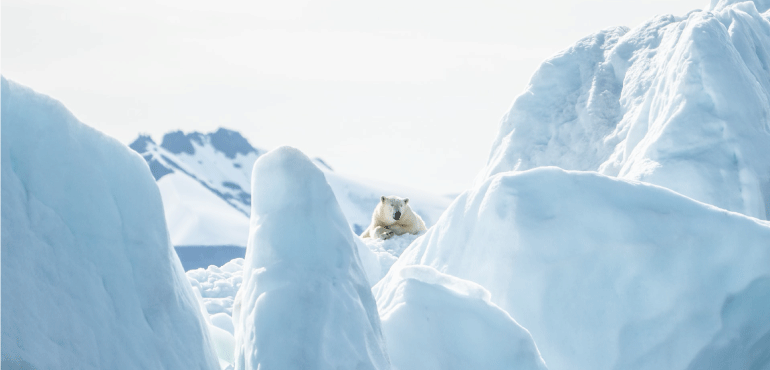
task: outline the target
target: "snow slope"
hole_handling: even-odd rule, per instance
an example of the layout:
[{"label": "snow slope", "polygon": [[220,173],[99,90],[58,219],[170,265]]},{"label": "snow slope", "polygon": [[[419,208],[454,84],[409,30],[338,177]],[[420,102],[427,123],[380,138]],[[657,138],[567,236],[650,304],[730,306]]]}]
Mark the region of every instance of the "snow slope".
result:
[{"label": "snow slope", "polygon": [[[220,128],[217,132],[207,134],[174,132],[165,135],[159,146],[149,136],[140,136],[129,146],[145,158],[160,187],[173,244],[178,247],[195,246],[238,246],[245,247],[248,234],[248,221],[251,198],[250,185],[253,162],[266,151],[251,146],[238,132]],[[410,198],[413,209],[422,216],[427,225],[433,225],[452,199],[400,185],[378,183],[334,172],[326,163],[316,158],[313,162],[324,172],[352,229],[359,234],[369,225],[372,213],[381,195],[394,194]],[[187,251],[180,251],[181,257],[186,258]],[[209,253],[209,249],[203,247],[201,253]]]},{"label": "snow slope", "polygon": [[714,358],[745,361],[760,370],[770,367],[770,324],[767,317],[770,270],[770,223],[697,202],[661,187],[585,172],[568,172],[552,167],[493,176],[477,188],[462,193],[430,231],[410,245],[383,280],[374,289],[379,303],[393,290],[403,269],[411,265],[427,265],[443,273],[478,283],[491,292],[491,299],[531,333],[549,369],[650,369],[695,369]]},{"label": "snow slope", "polygon": [[[237,251],[231,258],[243,256],[244,250],[232,247],[245,247],[248,234],[248,217],[251,199],[249,191],[252,164],[264,151],[253,147],[237,132],[225,129],[206,134],[196,132],[188,133],[177,131],[165,134],[159,146],[148,136],[141,136],[128,146],[145,158],[160,188],[173,245],[177,247],[199,247],[222,246],[230,247],[228,252]],[[199,248],[195,251],[180,251],[183,262],[187,267],[200,265],[199,261],[189,261],[190,257],[199,254],[210,255],[215,250],[208,248]]]},{"label": "snow slope", "polygon": [[398,275],[385,285],[378,285],[374,293],[382,292],[378,304],[383,330],[394,369],[403,370],[450,370],[483,369],[487,370],[504,369],[547,369],[529,333],[512,319],[509,314],[490,302],[490,294],[482,287],[474,283],[440,273],[429,266],[407,266],[399,270]]},{"label": "snow slope", "polygon": [[248,237],[248,218],[233,207],[229,206],[213,193],[202,186],[192,178],[182,173],[173,172],[156,181],[161,192],[166,218],[170,229],[175,231],[171,236],[171,243],[176,246],[194,246],[221,245],[244,246]]},{"label": "snow slope", "polygon": [[149,171],[140,157],[115,140],[81,123],[57,101],[2,78],[2,326],[2,368],[75,369],[219,369],[218,363],[210,343],[209,334],[192,290],[170,245],[160,195]]},{"label": "snow slope", "polygon": [[659,16],[632,30],[623,27],[604,30],[585,38],[543,63],[533,76],[525,92],[516,98],[510,110],[503,118],[486,167],[479,176],[477,186],[494,174],[512,170],[520,171],[550,165],[572,170],[590,170],[621,178],[649,182],[669,188],[694,199],[762,219],[770,219],[770,15],[767,1],[713,1],[707,11],[694,11],[683,17]]},{"label": "snow slope", "polygon": [[251,146],[239,133],[228,129],[221,128],[214,132],[206,134],[195,132],[185,134],[181,130],[165,134],[159,146],[148,136],[141,136],[128,146],[143,156],[150,166],[154,177],[158,180],[171,173],[182,173],[199,183],[203,187],[243,214],[248,216],[250,201],[249,193],[252,163],[265,151]]},{"label": "snow slope", "polygon": [[377,308],[361,264],[354,238],[335,197],[322,172],[303,154],[294,148],[282,147],[267,153],[255,162],[252,180],[252,213],[249,240],[243,273],[243,282],[236,296],[233,312],[235,332],[235,369],[388,369],[389,362],[381,332]]}]

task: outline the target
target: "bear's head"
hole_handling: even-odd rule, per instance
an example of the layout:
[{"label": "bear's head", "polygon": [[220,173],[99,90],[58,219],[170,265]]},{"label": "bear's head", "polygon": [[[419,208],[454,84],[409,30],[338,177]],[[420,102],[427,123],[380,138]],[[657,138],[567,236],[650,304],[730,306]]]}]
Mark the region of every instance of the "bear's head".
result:
[{"label": "bear's head", "polygon": [[408,204],[409,200],[408,198],[402,198],[395,196],[381,196],[381,201],[379,207],[378,207],[381,220],[389,224],[395,223],[406,213],[409,208]]}]

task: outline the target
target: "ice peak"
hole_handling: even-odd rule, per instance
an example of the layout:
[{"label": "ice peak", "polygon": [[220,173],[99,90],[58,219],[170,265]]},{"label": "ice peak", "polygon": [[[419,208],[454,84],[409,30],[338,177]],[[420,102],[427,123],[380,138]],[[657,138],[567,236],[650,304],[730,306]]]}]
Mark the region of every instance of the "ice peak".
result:
[{"label": "ice peak", "polygon": [[290,147],[281,147],[262,156],[255,162],[252,177],[252,208],[250,232],[244,267],[243,282],[236,297],[233,309],[236,369],[295,369],[302,368],[325,369],[390,369],[389,361],[382,336],[375,302],[362,268],[352,234],[333,192],[320,169],[306,156],[298,150]]},{"label": "ice peak", "polygon": [[[300,229],[311,230],[315,221],[322,221],[328,228],[338,220],[344,226],[344,217],[333,193],[320,169],[302,152],[292,147],[284,146],[269,152],[261,157],[255,162],[252,174],[252,215],[258,223],[270,218],[281,212],[293,212],[295,207],[300,207],[306,209],[308,215],[323,216],[316,220],[307,219],[308,224],[302,224],[300,219],[285,226]],[[296,244],[301,235],[307,235],[308,240],[304,244],[315,245],[318,235],[310,235],[306,232],[298,232],[296,237],[291,238],[294,243],[288,244]],[[284,243],[279,237],[275,244],[270,244],[276,247]],[[284,231],[293,232],[284,228]]]}]

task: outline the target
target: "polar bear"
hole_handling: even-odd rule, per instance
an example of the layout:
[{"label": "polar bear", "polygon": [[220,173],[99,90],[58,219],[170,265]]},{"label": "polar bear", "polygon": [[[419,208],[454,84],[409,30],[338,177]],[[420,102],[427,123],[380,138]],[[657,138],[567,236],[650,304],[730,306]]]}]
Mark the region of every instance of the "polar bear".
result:
[{"label": "polar bear", "polygon": [[427,230],[424,222],[419,215],[413,212],[408,204],[409,199],[395,196],[381,196],[380,201],[374,211],[371,224],[361,235],[362,238],[379,238],[385,240],[389,239],[394,235],[402,235],[406,233],[415,234]]}]

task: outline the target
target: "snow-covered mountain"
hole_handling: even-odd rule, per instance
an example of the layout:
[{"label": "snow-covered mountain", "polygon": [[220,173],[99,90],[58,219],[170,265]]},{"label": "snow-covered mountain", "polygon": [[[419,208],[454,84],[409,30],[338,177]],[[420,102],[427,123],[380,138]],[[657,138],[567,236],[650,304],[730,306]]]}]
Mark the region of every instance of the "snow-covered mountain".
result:
[{"label": "snow-covered mountain", "polygon": [[[165,134],[159,145],[148,136],[141,136],[129,145],[146,160],[160,188],[172,241],[186,268],[205,267],[211,264],[220,266],[236,257],[244,257],[248,233],[251,198],[252,164],[266,151],[254,147],[239,133],[231,130],[220,129],[215,132],[206,134],[196,132],[186,133],[178,131]],[[398,195],[410,198],[413,209],[422,216],[428,226],[435,223],[452,199],[400,185],[375,182],[337,173],[321,159],[316,158],[312,161],[322,170],[336,197],[353,231],[360,234],[371,222],[371,215],[381,195]]]},{"label": "snow-covered mountain", "polygon": [[2,249],[2,369],[215,369],[219,367],[198,302],[169,241],[160,194],[142,158],[119,142],[81,123],[59,102],[2,77]]},{"label": "snow-covered mountain", "polygon": [[694,11],[684,16],[659,16],[632,30],[622,27],[607,29],[587,37],[543,63],[535,73],[526,91],[519,96],[503,119],[486,167],[479,176],[477,186],[494,174],[510,170],[521,171],[541,166],[556,166],[571,170],[590,170],[625,179],[638,180],[664,186],[694,199],[762,219],[770,219],[770,14],[768,1],[713,0],[707,11]]},{"label": "snow-covered mountain", "polygon": [[252,147],[246,139],[237,132],[221,128],[212,133],[204,134],[194,132],[185,134],[181,131],[170,132],[164,135],[159,146],[150,137],[143,134],[128,146],[141,154],[148,163],[157,182],[167,176],[184,175],[197,183],[240,213],[248,216],[250,209],[250,194],[251,168],[254,162],[264,151]]}]

